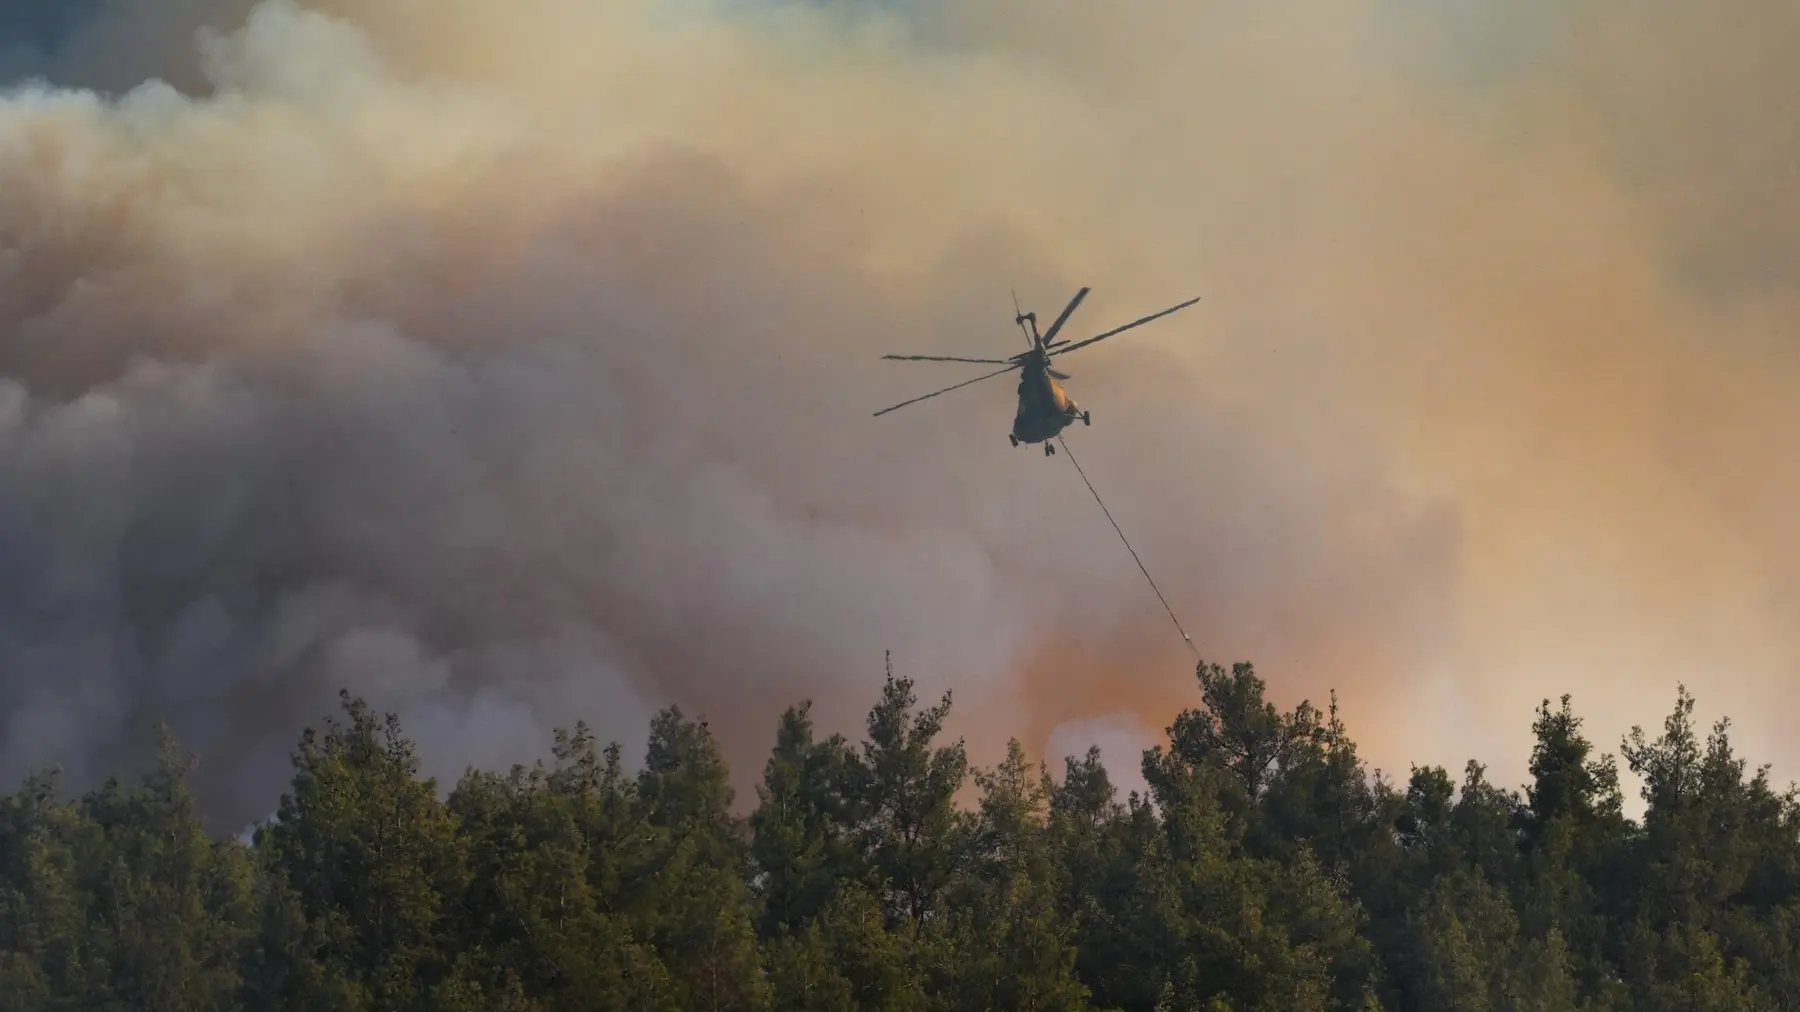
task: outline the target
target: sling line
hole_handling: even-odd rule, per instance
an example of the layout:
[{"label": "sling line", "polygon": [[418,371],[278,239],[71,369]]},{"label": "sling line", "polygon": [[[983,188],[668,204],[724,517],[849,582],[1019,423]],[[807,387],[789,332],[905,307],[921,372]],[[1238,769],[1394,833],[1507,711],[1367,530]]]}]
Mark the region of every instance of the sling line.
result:
[{"label": "sling line", "polygon": [[1091,481],[1086,475],[1061,434],[1057,434],[1056,438],[1114,529],[1165,609],[1179,634],[1197,660],[1201,658],[1198,649],[1182,627],[1172,608],[1124,534]]}]

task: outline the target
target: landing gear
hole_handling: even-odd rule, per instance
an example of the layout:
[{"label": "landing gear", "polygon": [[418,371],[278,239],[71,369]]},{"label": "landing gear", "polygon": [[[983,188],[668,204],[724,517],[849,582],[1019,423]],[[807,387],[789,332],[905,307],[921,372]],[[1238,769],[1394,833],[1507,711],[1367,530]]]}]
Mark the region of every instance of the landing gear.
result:
[{"label": "landing gear", "polygon": [[1020,441],[1016,435],[1009,434],[1009,439],[1012,446],[1016,448],[1020,443]]},{"label": "landing gear", "polygon": [[1044,446],[1045,456],[1051,456],[1055,455],[1055,446],[1047,441]]},{"label": "landing gear", "polygon": [[1091,412],[1085,411],[1080,415],[1085,426],[1091,426]]}]

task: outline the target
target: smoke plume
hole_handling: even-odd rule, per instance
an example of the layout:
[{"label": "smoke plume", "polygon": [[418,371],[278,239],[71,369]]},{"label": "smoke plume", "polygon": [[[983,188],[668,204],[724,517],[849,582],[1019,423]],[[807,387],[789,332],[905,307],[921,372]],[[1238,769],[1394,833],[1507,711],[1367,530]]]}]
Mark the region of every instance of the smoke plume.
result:
[{"label": "smoke plume", "polygon": [[1719,12],[1471,1],[1425,11],[1369,0],[1290,8],[1154,1],[1122,15],[1085,4],[986,0],[948,5],[407,0],[117,0],[1,20],[0,233],[0,778],[57,761],[79,782],[128,763],[158,716],[207,759],[201,784],[222,821],[258,816],[279,788],[294,735],[346,686],[405,718],[435,774],[528,759],[577,716],[635,747],[651,710],[675,701],[708,717],[749,785],[783,705],[812,697],[822,724],[852,731],[878,689],[884,649],[928,697],[951,688],[977,760],[992,760],[1009,734],[1062,753],[1102,739],[1117,771],[1194,695],[1188,653],[1068,462],[1008,446],[1012,382],[998,379],[876,419],[871,411],[973,374],[954,366],[878,362],[888,350],[1001,358],[1019,349],[1008,289],[1048,320],[1081,284],[1095,289],[1069,326],[1089,334],[1195,295],[1201,304],[1063,362],[1092,421],[1070,443],[1209,660],[1254,659],[1283,704],[1336,691],[1364,754],[1389,770],[1478,756],[1515,778],[1536,700],[1570,691],[1602,745],[1665,712],[1681,679],[1782,772],[1798,758],[1777,716],[1793,706],[1800,578],[1796,302],[1800,215],[1790,193],[1800,19],[1783,5],[1742,0]]}]

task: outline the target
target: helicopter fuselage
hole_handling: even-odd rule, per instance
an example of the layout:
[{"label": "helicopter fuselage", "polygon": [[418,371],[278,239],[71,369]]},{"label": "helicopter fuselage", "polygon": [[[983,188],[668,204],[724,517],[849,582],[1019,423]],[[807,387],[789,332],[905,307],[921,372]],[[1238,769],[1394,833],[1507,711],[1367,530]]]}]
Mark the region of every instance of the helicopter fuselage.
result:
[{"label": "helicopter fuselage", "polygon": [[1017,408],[1009,439],[1015,448],[1022,443],[1042,444],[1046,456],[1054,455],[1060,434],[1076,420],[1091,426],[1091,413],[1081,409],[1057,381],[1071,378],[1051,366],[1053,357],[1060,357],[1169,314],[1197,302],[1196,298],[1080,341],[1055,340],[1058,333],[1090,290],[1083,286],[1070,301],[1045,333],[1039,333],[1035,314],[1019,312],[1015,297],[1015,320],[1032,350],[1004,359],[939,355],[884,355],[883,359],[972,363],[1004,367],[875,412],[876,418],[911,404],[1018,370]]},{"label": "helicopter fuselage", "polygon": [[1018,404],[1011,435],[1015,443],[1042,443],[1053,439],[1072,423],[1083,418],[1083,414],[1074,400],[1043,366],[1031,364],[1022,369],[1018,389]]}]

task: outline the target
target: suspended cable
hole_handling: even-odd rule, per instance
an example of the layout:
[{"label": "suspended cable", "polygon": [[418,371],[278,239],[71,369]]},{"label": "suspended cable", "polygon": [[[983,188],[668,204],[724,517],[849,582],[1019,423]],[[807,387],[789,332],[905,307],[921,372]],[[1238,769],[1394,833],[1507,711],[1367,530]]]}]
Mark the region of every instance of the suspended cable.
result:
[{"label": "suspended cable", "polygon": [[1086,476],[1078,461],[1069,449],[1062,435],[1058,434],[1056,438],[1121,540],[1168,614],[1177,631],[1197,660],[1201,658],[1198,649],[1181,625],[1173,610],[1112,515],[1091,481]]}]

